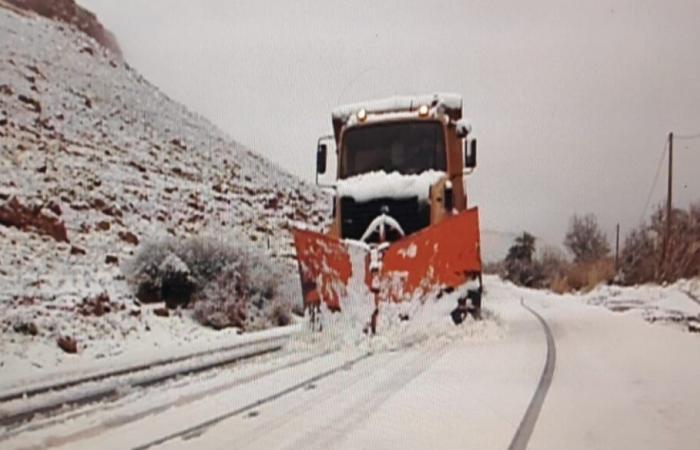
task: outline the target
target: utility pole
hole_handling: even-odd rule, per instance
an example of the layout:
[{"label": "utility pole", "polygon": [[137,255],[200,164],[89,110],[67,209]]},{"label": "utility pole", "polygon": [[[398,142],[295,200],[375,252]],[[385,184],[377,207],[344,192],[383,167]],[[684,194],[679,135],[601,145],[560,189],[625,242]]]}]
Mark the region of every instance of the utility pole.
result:
[{"label": "utility pole", "polygon": [[621,224],[617,223],[616,228],[615,252],[615,254],[614,265],[616,274],[619,268],[619,241],[620,229],[620,225]]},{"label": "utility pole", "polygon": [[669,132],[669,143],[668,178],[667,193],[666,217],[664,237],[663,242],[660,272],[664,278],[666,274],[667,260],[670,243],[670,234],[672,223],[672,180],[673,158],[673,132]]}]

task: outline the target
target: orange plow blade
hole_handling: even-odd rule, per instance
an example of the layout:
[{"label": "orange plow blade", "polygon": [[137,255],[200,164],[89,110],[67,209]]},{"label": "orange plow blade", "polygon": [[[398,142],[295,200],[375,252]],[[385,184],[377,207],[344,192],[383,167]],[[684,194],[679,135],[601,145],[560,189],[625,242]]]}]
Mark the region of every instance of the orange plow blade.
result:
[{"label": "orange plow blade", "polygon": [[347,245],[341,241],[326,235],[306,230],[294,229],[293,232],[305,306],[319,306],[322,301],[332,310],[339,310],[341,298],[347,297],[347,285],[352,273],[352,269]]},{"label": "orange plow blade", "polygon": [[[355,279],[362,279],[376,295],[375,301],[403,301],[422,297],[439,289],[459,286],[481,272],[478,208],[474,208],[462,212],[432,226],[394,242],[381,251],[379,269],[370,274],[370,252],[365,255],[363,267],[364,274],[355,274]],[[343,300],[348,294],[348,283],[353,274],[348,245],[342,241],[313,231],[294,229],[294,237],[305,306],[319,306],[322,301],[332,310],[341,310]]]},{"label": "orange plow blade", "polygon": [[380,298],[384,300],[401,301],[424,296],[440,288],[457,287],[468,281],[471,277],[481,272],[480,244],[479,233],[478,209],[474,208],[464,211],[441,222],[395,242],[384,252],[380,274]]}]

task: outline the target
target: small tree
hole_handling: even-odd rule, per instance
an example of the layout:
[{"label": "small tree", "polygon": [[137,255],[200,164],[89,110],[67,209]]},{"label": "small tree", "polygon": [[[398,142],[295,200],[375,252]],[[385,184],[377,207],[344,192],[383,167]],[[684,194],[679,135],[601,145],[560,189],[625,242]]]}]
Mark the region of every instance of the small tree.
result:
[{"label": "small tree", "polygon": [[574,215],[571,220],[564,242],[565,247],[573,254],[575,262],[592,262],[606,257],[610,252],[610,248],[605,235],[600,228],[595,215],[590,213],[582,216]]},{"label": "small tree", "polygon": [[536,286],[540,282],[542,277],[541,268],[538,262],[534,260],[535,246],[535,237],[525,231],[521,236],[517,237],[509,250],[505,260],[506,278],[517,284],[530,287]]}]

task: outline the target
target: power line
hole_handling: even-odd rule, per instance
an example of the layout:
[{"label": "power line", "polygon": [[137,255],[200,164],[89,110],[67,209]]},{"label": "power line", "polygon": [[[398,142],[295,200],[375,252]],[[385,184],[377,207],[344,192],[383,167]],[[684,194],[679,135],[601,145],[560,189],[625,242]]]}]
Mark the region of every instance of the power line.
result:
[{"label": "power line", "polygon": [[651,200],[654,190],[659,178],[664,159],[668,146],[668,141],[665,141],[657,167],[655,177],[648,194],[642,214],[641,214],[638,222],[642,223],[645,216]]},{"label": "power line", "polygon": [[684,139],[688,140],[695,139],[699,139],[700,137],[700,132],[696,132],[698,133],[682,134],[675,134],[674,132],[674,138],[677,139]]}]

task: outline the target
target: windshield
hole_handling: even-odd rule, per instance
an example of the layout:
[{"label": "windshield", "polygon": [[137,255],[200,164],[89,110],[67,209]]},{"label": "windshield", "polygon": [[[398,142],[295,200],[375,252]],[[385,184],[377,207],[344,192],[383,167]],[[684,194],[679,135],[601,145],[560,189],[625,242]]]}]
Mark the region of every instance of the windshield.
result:
[{"label": "windshield", "polygon": [[437,122],[416,121],[365,126],[348,130],[345,134],[342,155],[340,179],[363,173],[382,170],[388,173],[395,171],[405,174],[417,174],[430,169],[445,171],[445,150],[443,134],[441,124]]}]

